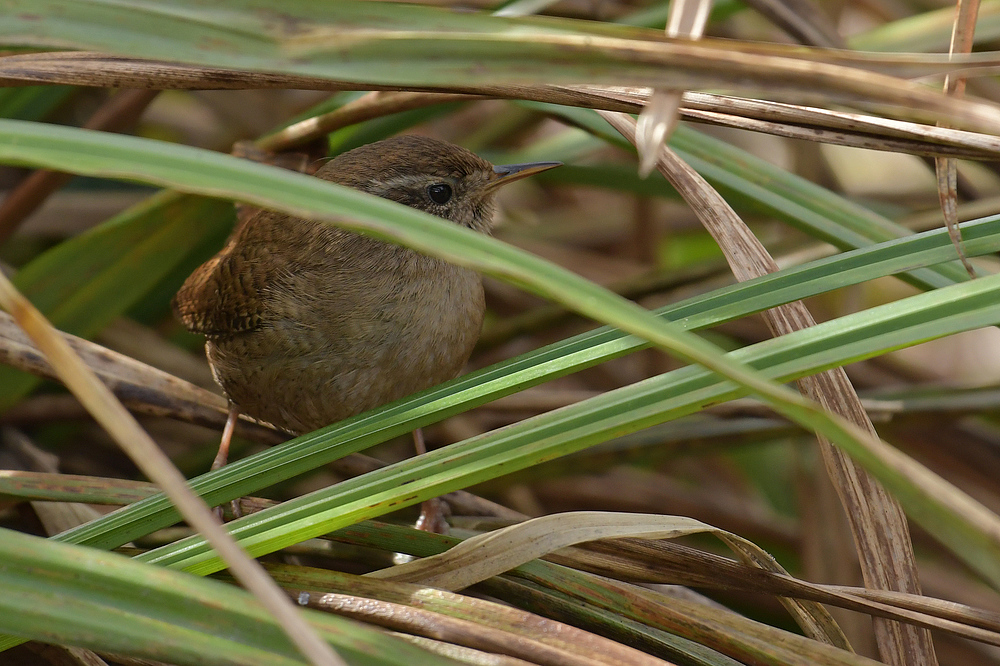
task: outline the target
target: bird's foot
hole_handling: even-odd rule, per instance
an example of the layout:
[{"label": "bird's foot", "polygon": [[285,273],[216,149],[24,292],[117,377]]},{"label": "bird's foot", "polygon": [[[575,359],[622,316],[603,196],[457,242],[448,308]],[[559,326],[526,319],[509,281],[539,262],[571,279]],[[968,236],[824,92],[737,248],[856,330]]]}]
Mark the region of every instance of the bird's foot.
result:
[{"label": "bird's foot", "polygon": [[450,515],[450,506],[440,498],[433,498],[426,501],[421,504],[421,513],[415,524],[416,529],[433,533],[442,534],[447,534],[450,527],[446,519],[447,515]]}]

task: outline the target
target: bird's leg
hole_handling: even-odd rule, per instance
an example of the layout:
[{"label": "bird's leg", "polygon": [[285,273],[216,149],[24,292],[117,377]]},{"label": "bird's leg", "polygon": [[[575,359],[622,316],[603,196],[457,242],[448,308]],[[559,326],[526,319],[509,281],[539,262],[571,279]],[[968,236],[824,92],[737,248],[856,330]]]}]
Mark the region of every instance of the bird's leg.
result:
[{"label": "bird's leg", "polygon": [[233,434],[240,412],[239,408],[231,402],[230,407],[217,454],[211,466],[210,471],[214,471],[222,467],[227,464],[231,441]]},{"label": "bird's leg", "polygon": [[[422,502],[421,507],[421,512],[415,526],[418,530],[427,531],[432,533],[445,534],[448,530],[448,524],[445,519],[446,504],[439,498],[433,498]],[[414,445],[418,455],[426,453],[426,446],[421,428],[417,428],[413,432]]]},{"label": "bird's leg", "polygon": [[[239,408],[234,404],[230,403],[230,407],[222,435],[218,451],[209,470],[214,471],[219,469],[227,464],[231,441],[240,412]],[[231,505],[233,515],[237,518],[241,517],[241,512],[238,500],[232,500]],[[215,512],[221,522],[223,516],[223,512],[221,507],[216,507]]]}]

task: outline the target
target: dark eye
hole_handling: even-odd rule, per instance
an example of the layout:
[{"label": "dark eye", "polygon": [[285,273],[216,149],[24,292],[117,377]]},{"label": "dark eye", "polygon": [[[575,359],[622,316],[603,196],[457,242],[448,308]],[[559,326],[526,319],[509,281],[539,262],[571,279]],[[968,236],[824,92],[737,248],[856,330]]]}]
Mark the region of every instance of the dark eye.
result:
[{"label": "dark eye", "polygon": [[442,205],[448,202],[452,196],[452,189],[447,183],[436,183],[428,186],[427,190],[428,196],[436,203]]}]

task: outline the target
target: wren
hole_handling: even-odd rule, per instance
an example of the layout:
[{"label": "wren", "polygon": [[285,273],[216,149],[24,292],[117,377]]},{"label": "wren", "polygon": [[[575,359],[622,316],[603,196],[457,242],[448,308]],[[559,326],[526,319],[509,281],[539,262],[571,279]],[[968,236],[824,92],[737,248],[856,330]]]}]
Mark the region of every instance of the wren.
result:
[{"label": "wren", "polygon": [[[405,248],[321,223],[274,211],[258,210],[238,225],[222,250],[188,278],[172,302],[177,316],[190,331],[207,336],[206,353],[214,375],[231,403],[231,423],[239,412],[295,434],[311,431],[451,379],[460,373],[479,337],[485,309],[482,281],[476,272]],[[499,186],[559,165],[549,161],[496,167],[468,150],[437,139],[409,135],[376,142],[339,155],[320,168],[315,176],[416,208],[486,234],[492,231],[496,193]]]}]

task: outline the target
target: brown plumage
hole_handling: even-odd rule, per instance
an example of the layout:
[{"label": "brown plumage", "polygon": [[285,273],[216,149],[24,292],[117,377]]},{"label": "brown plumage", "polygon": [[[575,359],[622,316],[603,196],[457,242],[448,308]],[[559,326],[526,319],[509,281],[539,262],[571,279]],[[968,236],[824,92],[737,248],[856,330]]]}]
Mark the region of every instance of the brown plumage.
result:
[{"label": "brown plumage", "polygon": [[[206,353],[216,379],[238,411],[292,432],[308,432],[457,376],[467,360],[480,332],[484,310],[482,282],[474,271],[364,236],[281,213],[259,210],[238,226],[221,252],[192,273],[174,299],[175,312],[189,330],[207,336]],[[496,167],[471,152],[443,141],[417,136],[403,136],[364,146],[343,154],[324,165],[315,176],[406,204],[487,234],[491,230],[496,187],[556,165],[552,162]]]}]

